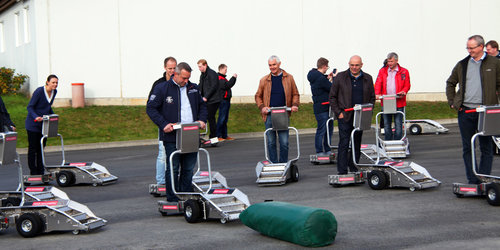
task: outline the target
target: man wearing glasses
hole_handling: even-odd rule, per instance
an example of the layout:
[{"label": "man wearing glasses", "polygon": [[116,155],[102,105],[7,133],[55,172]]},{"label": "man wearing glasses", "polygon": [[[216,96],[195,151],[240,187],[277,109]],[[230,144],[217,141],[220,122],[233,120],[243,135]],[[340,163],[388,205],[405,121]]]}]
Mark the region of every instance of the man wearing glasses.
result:
[{"label": "man wearing glasses", "polygon": [[[469,184],[479,184],[480,180],[472,173],[471,138],[477,129],[478,117],[478,113],[465,113],[465,110],[474,109],[481,105],[493,105],[498,104],[497,94],[500,90],[500,61],[496,58],[486,54],[484,51],[484,38],[479,35],[475,35],[468,38],[467,45],[468,56],[457,63],[447,81],[446,90],[447,99],[450,106],[458,111],[458,123],[462,139],[463,149],[463,156],[466,174]],[[491,137],[487,136],[480,136],[479,141],[481,153],[481,158],[478,173],[490,175],[492,163],[493,158],[492,153],[492,144]],[[458,90],[455,89],[458,83]]]}]

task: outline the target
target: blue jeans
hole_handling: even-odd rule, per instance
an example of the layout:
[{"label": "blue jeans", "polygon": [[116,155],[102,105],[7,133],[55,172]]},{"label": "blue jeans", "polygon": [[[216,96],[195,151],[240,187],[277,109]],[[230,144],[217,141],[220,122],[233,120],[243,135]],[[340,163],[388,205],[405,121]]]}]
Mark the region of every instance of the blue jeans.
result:
[{"label": "blue jeans", "polygon": [[[315,145],[316,153],[329,152],[332,150],[328,144],[326,122],[329,118],[329,112],[323,112],[321,113],[315,114],[315,117],[317,121],[317,128],[315,138]],[[333,131],[333,122],[329,124],[328,129],[330,136],[332,135]]]},{"label": "blue jeans", "polygon": [[223,99],[220,104],[219,111],[219,113],[217,123],[217,129],[216,133],[217,137],[221,138],[225,138],[224,139],[228,137],[227,132],[227,125],[229,114],[230,104],[230,100],[227,100]]},{"label": "blue jeans", "polygon": [[[173,170],[174,182],[175,190],[179,192],[193,192],[192,181],[193,171],[197,161],[197,151],[192,153],[180,154],[176,154],[173,158]],[[172,190],[171,183],[170,162],[169,159],[170,155],[176,150],[176,143],[163,142],[165,149],[167,162],[166,175],[166,196],[168,201],[177,201],[178,198],[175,195]],[[179,169],[179,164],[180,166],[180,172]]]},{"label": "blue jeans", "polygon": [[[385,141],[386,140],[398,140],[402,139],[403,135],[402,127],[403,119],[403,115],[399,113],[395,114],[383,114],[384,124]],[[394,116],[395,129],[395,133],[393,135],[392,128],[392,120]],[[397,108],[397,112],[398,111],[404,112],[404,107],[400,107],[402,108]]]},{"label": "blue jeans", "polygon": [[[339,136],[339,140],[337,162],[338,174],[348,174],[348,167],[350,172],[358,171],[354,164],[352,156],[352,151],[349,150],[349,146],[351,133],[354,128],[353,125],[353,118],[349,121],[345,121],[345,119],[338,119]],[[359,162],[360,156],[360,150],[363,131],[359,131],[354,134],[354,144],[352,147],[355,151],[356,162]]]},{"label": "blue jeans", "polygon": [[166,165],[166,161],[165,148],[163,144],[163,141],[159,141],[159,150],[157,159],[156,164],[156,178],[157,184],[165,184],[165,177]]},{"label": "blue jeans", "polygon": [[[288,130],[276,131],[271,130],[266,133],[267,139],[267,143],[269,160],[273,163],[284,163],[288,161],[288,156],[289,132]],[[265,122],[265,129],[272,128],[272,122],[271,115],[268,115]],[[279,160],[278,162],[276,143],[276,132],[278,135],[280,146],[280,151]]]},{"label": "blue jeans", "polygon": [[[480,180],[475,176],[472,170],[471,142],[471,137],[475,134],[477,130],[478,118],[478,113],[465,113],[465,109],[466,110],[470,108],[464,108],[458,112],[458,122],[462,139],[463,151],[463,157],[465,166],[465,170],[467,178],[469,184],[479,184]],[[479,143],[481,154],[479,169],[476,169],[478,173],[483,174],[489,175],[491,172],[493,156],[492,147],[492,142],[490,136],[479,136]]]}]

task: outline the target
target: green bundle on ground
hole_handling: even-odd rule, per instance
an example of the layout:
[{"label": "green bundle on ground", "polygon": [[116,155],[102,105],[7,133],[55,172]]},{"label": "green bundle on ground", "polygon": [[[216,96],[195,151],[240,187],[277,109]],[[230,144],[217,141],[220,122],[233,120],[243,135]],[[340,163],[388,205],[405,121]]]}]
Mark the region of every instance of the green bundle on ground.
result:
[{"label": "green bundle on ground", "polygon": [[265,235],[308,247],[318,247],[332,244],[335,239],[337,232],[337,222],[335,216],[329,211],[324,209],[295,205],[290,203],[280,202],[265,202],[252,205],[240,214],[240,220],[247,226]]}]

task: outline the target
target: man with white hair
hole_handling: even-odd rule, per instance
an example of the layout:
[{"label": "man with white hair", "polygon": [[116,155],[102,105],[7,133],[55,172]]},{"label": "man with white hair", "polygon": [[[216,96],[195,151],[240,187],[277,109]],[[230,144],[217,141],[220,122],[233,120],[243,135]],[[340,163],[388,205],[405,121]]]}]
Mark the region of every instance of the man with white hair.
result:
[{"label": "man with white hair", "polygon": [[[281,62],[277,56],[273,55],[268,60],[268,62],[270,73],[261,78],[258,89],[255,95],[255,100],[258,107],[261,112],[262,117],[265,122],[266,129],[271,128],[272,126],[272,117],[268,112],[270,107],[281,107],[285,106],[290,107],[292,112],[297,112],[300,101],[300,96],[294,80],[293,76],[280,68]],[[280,154],[278,160],[276,145],[276,134],[274,131],[267,133],[267,143],[269,156],[269,160],[273,163],[283,163],[288,161],[288,142],[289,134],[287,129],[283,131],[277,131],[280,144]]]}]

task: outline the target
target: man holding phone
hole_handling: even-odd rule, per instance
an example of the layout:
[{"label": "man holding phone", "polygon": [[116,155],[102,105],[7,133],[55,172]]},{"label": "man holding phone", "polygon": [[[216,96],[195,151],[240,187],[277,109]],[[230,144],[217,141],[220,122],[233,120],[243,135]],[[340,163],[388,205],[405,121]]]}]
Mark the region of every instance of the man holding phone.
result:
[{"label": "man holding phone", "polygon": [[327,76],[326,73],[329,68],[329,61],[322,57],[317,60],[317,67],[310,70],[307,76],[307,78],[310,83],[313,102],[313,108],[316,120],[317,120],[317,128],[315,138],[315,148],[317,156],[328,156],[331,154],[331,150],[328,144],[327,132],[327,128],[331,136],[333,129],[333,123],[326,128],[326,122],[329,118],[329,94],[332,84],[329,79],[332,79],[334,72]]}]

